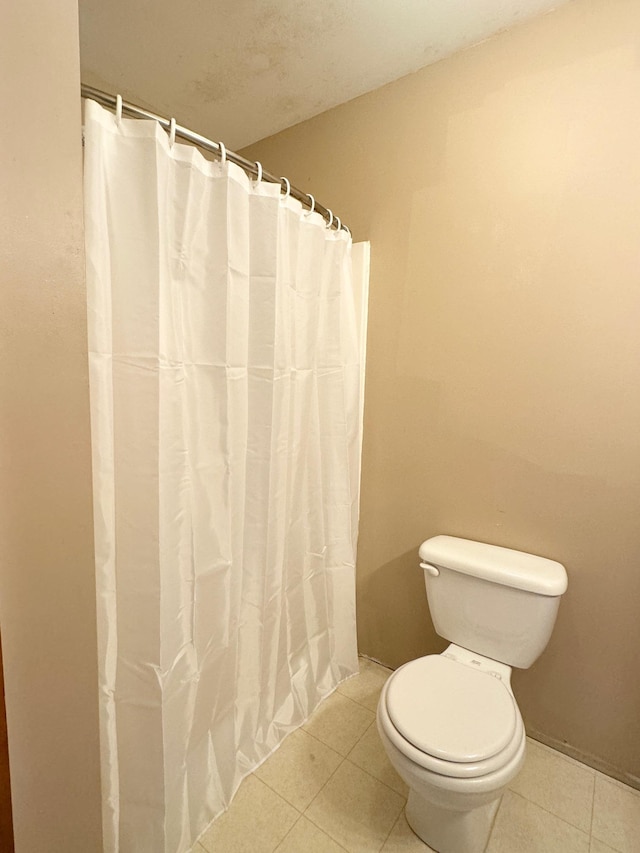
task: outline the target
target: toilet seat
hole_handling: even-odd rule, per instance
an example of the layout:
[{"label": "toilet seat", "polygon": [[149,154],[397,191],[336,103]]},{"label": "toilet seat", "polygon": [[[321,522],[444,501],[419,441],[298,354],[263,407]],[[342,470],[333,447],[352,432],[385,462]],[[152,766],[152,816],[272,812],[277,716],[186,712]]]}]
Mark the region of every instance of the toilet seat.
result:
[{"label": "toilet seat", "polygon": [[483,776],[505,766],[519,750],[524,740],[524,728],[518,708],[508,687],[488,671],[475,669],[469,665],[441,655],[432,655],[408,663],[393,674],[385,686],[381,699],[381,722],[388,737],[406,756],[420,766],[444,776],[466,778]]},{"label": "toilet seat", "polygon": [[516,713],[512,696],[501,680],[484,671],[476,669],[447,657],[434,655],[414,660],[398,671],[390,683],[387,695],[387,709],[396,729],[417,748],[435,757],[454,762],[469,762],[482,761],[502,752],[512,739],[516,725]]}]

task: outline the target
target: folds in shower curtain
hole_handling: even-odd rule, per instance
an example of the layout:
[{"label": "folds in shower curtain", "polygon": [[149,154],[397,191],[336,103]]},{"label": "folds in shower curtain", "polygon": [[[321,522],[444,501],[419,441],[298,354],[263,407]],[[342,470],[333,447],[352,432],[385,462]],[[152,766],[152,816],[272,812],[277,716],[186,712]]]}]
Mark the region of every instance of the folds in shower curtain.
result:
[{"label": "folds in shower curtain", "polygon": [[351,276],[349,235],[328,230],[318,215],[305,213],[298,201],[281,199],[278,185],[253,183],[236,165],[207,162],[192,146],[171,145],[155,122],[121,120],[89,100],[85,106],[86,215],[103,774],[106,850],[124,853],[176,853],[188,850],[213,817],[227,806],[240,781],[345,678],[356,671],[354,572],[359,500],[361,347]]}]

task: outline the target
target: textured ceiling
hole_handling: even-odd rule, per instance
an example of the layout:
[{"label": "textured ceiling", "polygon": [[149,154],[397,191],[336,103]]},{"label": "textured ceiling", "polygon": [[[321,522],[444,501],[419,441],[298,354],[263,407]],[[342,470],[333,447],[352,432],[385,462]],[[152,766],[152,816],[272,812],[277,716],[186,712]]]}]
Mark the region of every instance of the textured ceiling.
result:
[{"label": "textured ceiling", "polygon": [[567,0],[313,0],[79,0],[82,80],[157,112],[214,139],[220,139],[236,150],[425,66],[522,21],[563,4]]}]

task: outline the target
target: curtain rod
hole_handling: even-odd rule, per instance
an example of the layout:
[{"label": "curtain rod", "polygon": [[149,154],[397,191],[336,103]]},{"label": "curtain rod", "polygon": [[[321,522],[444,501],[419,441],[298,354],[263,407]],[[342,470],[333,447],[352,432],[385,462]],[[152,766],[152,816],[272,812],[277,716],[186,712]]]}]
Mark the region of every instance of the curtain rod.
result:
[{"label": "curtain rod", "polygon": [[[223,144],[209,139],[175,123],[173,119],[164,118],[135,105],[122,100],[121,105],[122,113],[137,118],[151,119],[159,123],[166,131],[186,140],[207,151],[226,158],[239,166],[250,175],[272,183],[280,184],[281,188],[312,211],[320,213],[330,228],[335,226],[337,230],[345,230],[348,234],[352,233],[331,210],[317,203],[313,197],[292,186],[286,178],[279,178],[262,169],[259,163],[248,160],[236,153],[226,150]],[[89,85],[81,84],[81,96],[93,100],[110,109],[116,111],[119,98]]]}]

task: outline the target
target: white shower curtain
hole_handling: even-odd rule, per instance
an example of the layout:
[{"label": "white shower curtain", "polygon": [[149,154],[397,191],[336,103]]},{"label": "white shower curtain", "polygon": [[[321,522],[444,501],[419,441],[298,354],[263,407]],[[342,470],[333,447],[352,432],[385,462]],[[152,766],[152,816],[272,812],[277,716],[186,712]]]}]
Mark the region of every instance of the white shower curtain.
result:
[{"label": "white shower curtain", "polygon": [[105,843],[108,853],[176,853],[190,849],[209,822],[227,806],[240,781],[345,678],[357,671],[354,577],[359,495],[361,351],[359,311],[353,296],[350,237],[326,228],[321,216],[305,212],[296,200],[281,198],[279,185],[252,182],[238,166],[207,161],[193,146],[174,144],[155,121],[120,120],[90,100],[85,105],[85,169],[87,253]]}]

